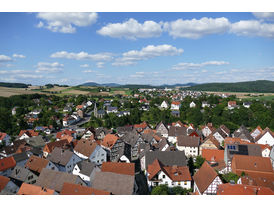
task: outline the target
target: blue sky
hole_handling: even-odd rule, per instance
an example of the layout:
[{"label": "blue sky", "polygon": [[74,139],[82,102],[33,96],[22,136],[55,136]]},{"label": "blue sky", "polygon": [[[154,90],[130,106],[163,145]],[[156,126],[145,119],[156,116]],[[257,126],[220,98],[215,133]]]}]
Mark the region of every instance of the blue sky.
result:
[{"label": "blue sky", "polygon": [[108,13],[101,12],[97,13],[0,13],[0,81],[30,83],[34,85],[43,85],[47,83],[53,83],[75,85],[92,81],[100,83],[141,84],[151,84],[156,85],[194,82],[198,83],[213,82],[232,82],[256,80],[261,79],[274,80],[274,13],[210,13],[206,12],[200,13],[192,12],[180,13],[157,12],[147,13]]}]

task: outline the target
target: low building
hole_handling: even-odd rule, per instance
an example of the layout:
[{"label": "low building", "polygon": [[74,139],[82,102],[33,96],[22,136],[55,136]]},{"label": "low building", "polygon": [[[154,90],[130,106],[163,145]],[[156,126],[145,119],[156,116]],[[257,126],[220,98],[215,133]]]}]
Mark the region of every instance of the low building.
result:
[{"label": "low building", "polygon": [[194,183],[194,192],[196,192],[200,195],[216,195],[218,187],[222,182],[216,171],[205,161],[200,169],[195,174],[193,177]]},{"label": "low building", "polygon": [[189,157],[191,156],[194,157],[198,156],[199,152],[199,150],[200,138],[195,136],[181,135],[177,137],[177,141],[176,148],[180,151],[184,151],[186,156]]}]

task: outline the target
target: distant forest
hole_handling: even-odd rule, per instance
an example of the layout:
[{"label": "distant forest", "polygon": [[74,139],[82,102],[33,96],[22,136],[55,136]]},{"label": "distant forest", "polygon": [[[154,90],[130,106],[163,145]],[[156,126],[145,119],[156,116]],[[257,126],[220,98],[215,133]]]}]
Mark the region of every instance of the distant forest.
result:
[{"label": "distant forest", "polygon": [[29,88],[27,87],[32,85],[31,84],[17,83],[12,83],[0,82],[0,86],[2,87],[17,88]]},{"label": "distant forest", "polygon": [[258,81],[239,82],[235,83],[211,83],[201,84],[190,87],[185,88],[186,90],[203,91],[207,91],[226,92],[248,92],[267,93],[274,93],[274,81],[260,80],[256,80]]}]

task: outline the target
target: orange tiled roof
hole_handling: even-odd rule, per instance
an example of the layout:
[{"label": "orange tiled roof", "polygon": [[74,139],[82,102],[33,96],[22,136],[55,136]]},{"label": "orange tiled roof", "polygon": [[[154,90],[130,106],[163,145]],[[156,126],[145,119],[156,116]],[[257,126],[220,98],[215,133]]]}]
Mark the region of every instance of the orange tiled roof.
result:
[{"label": "orange tiled roof", "polygon": [[144,129],[148,126],[146,122],[145,121],[140,124],[136,124],[135,123],[134,128],[140,128]]},{"label": "orange tiled roof", "polygon": [[2,159],[0,159],[0,171],[4,171],[8,169],[12,168],[16,166],[16,162],[12,156],[11,157],[7,157]]},{"label": "orange tiled roof", "polygon": [[214,162],[223,161],[224,159],[224,150],[208,149],[203,149],[202,152],[202,157],[206,159],[207,161],[212,162],[212,161]]},{"label": "orange tiled roof", "polygon": [[19,195],[53,195],[55,191],[51,189],[49,189],[35,185],[24,183],[23,183],[20,188],[18,192],[16,193]]},{"label": "orange tiled roof", "polygon": [[226,183],[228,184],[224,184],[218,185],[217,195],[274,195],[274,193],[271,189],[266,187],[254,186],[238,184],[234,184]]},{"label": "orange tiled roof", "polygon": [[56,137],[57,138],[61,138],[62,135],[67,135],[71,136],[75,133],[77,132],[75,131],[67,130],[63,130],[65,131],[57,132]]},{"label": "orange tiled roof", "polygon": [[205,193],[204,192],[213,181],[218,175],[216,171],[205,161],[201,167],[198,171],[193,177],[194,180],[201,193]]},{"label": "orange tiled roof", "polygon": [[158,159],[155,159],[152,164],[148,165],[148,167],[147,171],[149,175],[148,177],[150,181],[159,171],[161,171],[162,166],[160,162],[159,163]]},{"label": "orange tiled roof", "polygon": [[242,184],[249,185],[258,186],[269,187],[273,192],[274,190],[274,172],[273,174],[263,173],[263,174],[259,172],[247,172],[249,173],[244,175],[246,176],[241,176],[241,180]]},{"label": "orange tiled roof", "polygon": [[112,134],[107,134],[104,138],[102,143],[101,145],[107,148],[112,148],[115,144],[118,139],[119,139],[116,135]]},{"label": "orange tiled roof", "polygon": [[173,101],[172,104],[175,105],[180,105],[181,103],[177,101]]},{"label": "orange tiled roof", "polygon": [[69,135],[62,135],[60,138],[60,140],[63,140],[65,139],[69,142],[67,143],[71,143],[73,139],[73,137]]},{"label": "orange tiled roof", "polygon": [[52,142],[46,144],[43,150],[43,151],[47,151],[47,152],[51,153],[55,147],[61,147],[67,144],[68,144],[68,140],[67,139],[63,139],[63,140]]},{"label": "orange tiled roof", "polygon": [[49,161],[49,160],[43,158],[37,157],[39,156],[32,155],[28,160],[25,165],[25,167],[30,169],[31,170],[36,172],[41,173],[42,169],[47,167],[46,166],[48,165]]},{"label": "orange tiled roof", "polygon": [[186,166],[165,166],[167,167],[163,167],[163,168],[165,172],[170,178],[173,181],[190,181],[192,180],[189,170],[190,169]]},{"label": "orange tiled roof", "polygon": [[19,134],[20,138],[25,132],[29,137],[38,136],[39,134],[39,132],[35,132],[34,130],[21,130]]},{"label": "orange tiled roof", "polygon": [[3,176],[0,175],[0,192],[4,189],[10,180],[10,178]]},{"label": "orange tiled roof", "polygon": [[8,134],[0,132],[0,140],[1,140],[5,139],[3,138]]},{"label": "orange tiled roof", "polygon": [[60,193],[60,195],[110,195],[110,193],[106,191],[96,189],[89,187],[84,186],[76,184],[68,183],[65,182],[63,185],[62,189]]},{"label": "orange tiled roof", "polygon": [[111,172],[119,174],[131,175],[134,176],[135,174],[135,164],[133,163],[114,162],[103,162],[101,170],[103,172]]},{"label": "orange tiled roof", "polygon": [[262,174],[264,173],[273,174],[273,170],[270,158],[266,157],[255,156],[241,155],[234,155],[232,159],[232,171],[240,176],[243,171],[248,174],[250,172],[259,172]]}]

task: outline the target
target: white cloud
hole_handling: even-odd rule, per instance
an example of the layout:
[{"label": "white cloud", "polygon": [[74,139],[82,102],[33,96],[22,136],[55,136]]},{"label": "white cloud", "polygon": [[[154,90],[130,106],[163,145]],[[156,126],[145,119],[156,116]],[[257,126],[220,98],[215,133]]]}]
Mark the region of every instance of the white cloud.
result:
[{"label": "white cloud", "polygon": [[38,75],[30,74],[18,74],[20,75],[16,75],[17,80],[18,78],[29,79],[39,79],[46,78],[42,75]]},{"label": "white cloud", "polygon": [[99,62],[97,63],[96,64],[97,68],[104,68],[104,64],[106,63],[102,62]]},{"label": "white cloud", "polygon": [[85,70],[81,72],[86,73],[91,73],[95,71],[90,70]]},{"label": "white cloud", "polygon": [[32,71],[22,70],[0,70],[0,74],[22,74],[29,73]]},{"label": "white cloud", "polygon": [[175,38],[179,37],[186,38],[196,39],[206,35],[213,34],[223,33],[227,32],[230,28],[230,23],[228,19],[223,17],[221,18],[210,18],[204,17],[198,20],[197,19],[187,20],[179,19],[175,21],[169,22],[164,23],[164,28],[169,34],[170,35]]},{"label": "white cloud", "polygon": [[83,52],[76,53],[70,52],[70,53],[66,51],[62,51],[54,53],[49,57],[54,58],[64,58],[68,59],[83,60],[103,61],[108,61],[114,58],[112,53],[105,53],[89,54],[86,52],[81,51]]},{"label": "white cloud", "polygon": [[263,19],[273,21],[274,19],[274,12],[253,12],[253,14],[256,18],[261,19]]},{"label": "white cloud", "polygon": [[161,23],[157,23],[153,21],[145,21],[143,24],[132,18],[130,18],[130,19],[122,23],[112,23],[108,24],[97,31],[97,33],[104,36],[108,36],[116,38],[121,38],[132,39],[134,40],[138,38],[143,38],[156,37],[160,36],[162,32],[162,28]]},{"label": "white cloud", "polygon": [[8,56],[4,55],[0,55],[0,62],[5,62],[12,61],[12,58]]},{"label": "white cloud", "polygon": [[40,72],[49,73],[58,73],[63,71],[64,65],[57,62],[52,63],[44,62],[40,62],[36,65],[37,69],[35,72],[40,73]]},{"label": "white cloud", "polygon": [[90,66],[87,64],[82,64],[84,65],[80,65],[80,67],[84,68],[88,68]]},{"label": "white cloud", "polygon": [[242,20],[240,21],[232,24],[232,26],[230,32],[238,35],[245,36],[258,36],[263,37],[274,38],[274,24],[263,23],[257,20]]},{"label": "white cloud", "polygon": [[53,32],[70,33],[74,33],[77,31],[76,30],[75,26],[82,27],[88,26],[95,23],[98,17],[97,13],[83,12],[42,12],[37,14],[37,18],[42,19],[37,26],[39,28],[45,28]]},{"label": "white cloud", "polygon": [[136,64],[136,61],[144,60],[160,56],[173,56],[182,54],[184,50],[182,49],[177,49],[177,48],[170,45],[164,44],[165,45],[160,45],[156,46],[152,45],[149,45],[145,47],[140,50],[133,50],[123,53],[121,58],[117,58],[113,64],[111,65],[118,66],[127,66]]},{"label": "white cloud", "polygon": [[27,57],[21,54],[13,54],[13,57],[16,58],[25,58]]},{"label": "white cloud", "polygon": [[229,64],[229,62],[221,61],[206,61],[208,62],[198,63],[187,63],[183,62],[178,64],[174,66],[173,67],[174,70],[186,70],[194,68],[198,68],[206,66],[218,66],[225,65]]}]

